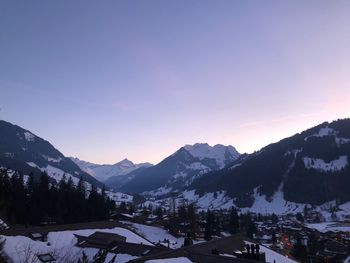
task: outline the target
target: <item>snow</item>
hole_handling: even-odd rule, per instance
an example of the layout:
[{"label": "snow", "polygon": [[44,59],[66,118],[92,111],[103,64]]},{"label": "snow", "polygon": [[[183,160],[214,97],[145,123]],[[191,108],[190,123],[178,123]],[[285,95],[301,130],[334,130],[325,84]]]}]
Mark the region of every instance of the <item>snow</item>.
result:
[{"label": "snow", "polygon": [[104,181],[108,179],[113,176],[117,176],[124,175],[128,174],[137,169],[141,167],[149,167],[153,165],[149,163],[147,163],[135,164],[129,160],[125,159],[115,164],[107,164],[101,165],[88,162],[81,160],[77,158],[70,157],[71,160],[78,165],[81,169],[97,179],[101,181]]},{"label": "snow", "polygon": [[271,213],[280,214],[295,213],[302,212],[304,208],[304,204],[300,204],[286,201],[284,198],[283,193],[280,188],[276,193],[275,193],[271,199],[271,203],[267,200],[265,195],[261,195],[257,192],[259,187],[258,187],[254,189],[254,201],[253,205],[249,208],[245,208],[241,209],[241,211],[246,212],[248,211],[257,213],[266,214],[273,214]]},{"label": "snow", "polygon": [[321,137],[333,136],[337,134],[338,132],[331,128],[330,129],[327,125],[327,127],[324,127],[320,129],[317,133],[309,136],[304,139],[306,142],[309,138],[314,137],[319,137],[323,138]]},{"label": "snow", "polygon": [[185,145],[184,147],[193,157],[197,157],[201,160],[208,158],[211,159],[215,159],[220,168],[222,168],[226,165],[227,155],[229,153],[232,158],[228,161],[233,161],[239,157],[239,154],[234,147],[230,146],[226,146],[219,144],[212,146],[211,146],[206,143],[196,143],[198,144],[190,145]]},{"label": "snow", "polygon": [[[127,237],[127,242],[140,244],[153,245],[151,243],[127,229],[117,227],[112,229],[94,229],[70,231],[50,232],[48,235],[48,242],[34,241],[26,236],[2,236],[6,241],[4,247],[4,253],[13,260],[13,263],[31,262],[35,259],[37,254],[50,253],[59,260],[56,262],[64,262],[72,260],[82,255],[82,251],[84,251],[90,260],[98,251],[98,249],[90,248],[83,248],[75,247],[77,240],[74,235],[75,234],[86,236],[90,235],[97,231],[114,233]],[[124,254],[118,254],[117,262],[127,262],[132,259],[137,258],[130,255]],[[105,262],[108,262],[114,255],[114,254],[109,253]],[[50,246],[46,245],[50,242]]]},{"label": "snow", "polygon": [[180,172],[179,172],[173,175],[173,178],[176,179],[181,178],[185,178],[188,174],[183,171],[182,171]]},{"label": "snow", "polygon": [[146,263],[192,263],[192,261],[185,257],[179,257],[177,258],[166,258],[162,259],[148,260],[144,262]]},{"label": "snow", "polygon": [[144,195],[161,196],[169,193],[173,190],[172,187],[168,187],[164,186],[162,187],[161,187],[155,190],[149,191],[143,193]]},{"label": "snow", "polygon": [[161,243],[166,246],[168,245],[168,244],[163,242],[165,240],[169,240],[170,243],[169,243],[169,247],[173,249],[180,248],[184,244],[184,240],[181,236],[181,238],[177,238],[170,234],[164,229],[159,227],[151,226],[136,223],[122,222],[129,225],[129,227],[136,231],[139,234],[155,244],[160,242]]},{"label": "snow", "polygon": [[[282,263],[295,263],[298,261],[295,261],[272,250],[262,245],[260,245],[260,251],[265,253],[266,257],[266,262],[273,263],[271,262]],[[245,241],[246,244],[252,244],[251,242]]]},{"label": "snow", "polygon": [[[78,185],[79,179],[75,177],[68,173],[66,173],[60,169],[50,165],[47,165],[46,168],[42,168],[32,162],[28,162],[26,163],[32,167],[40,169],[42,171],[47,173],[51,178],[55,179],[57,183],[61,181],[64,175],[65,177],[66,175],[66,180],[67,182],[70,177],[72,180],[74,185]],[[116,192],[106,191],[106,194],[110,199],[115,201],[117,205],[121,203],[121,202],[130,203],[133,201],[133,196],[119,192]],[[87,189],[91,189],[91,184],[84,182],[86,183],[86,187]],[[97,189],[100,194],[102,190],[99,188]]]},{"label": "snow", "polygon": [[234,168],[238,167],[242,165],[242,163],[237,163],[239,164],[236,164],[228,168],[231,170],[236,169]]},{"label": "snow", "polygon": [[48,165],[44,168],[40,168],[41,171],[45,172],[52,178],[56,180],[56,182],[60,182],[65,174],[67,180],[70,178],[72,178],[74,184],[77,185],[79,181],[79,179],[75,177],[68,173],[66,173],[62,170],[53,166],[49,165]]},{"label": "snow", "polygon": [[[178,195],[175,199],[176,208],[177,207],[182,204],[186,204],[195,203],[198,210],[217,209],[230,209],[233,205],[233,199],[228,196],[225,191],[218,191],[215,193],[205,193],[202,197],[195,193],[195,190],[186,190]],[[160,207],[171,209],[171,202],[170,198],[166,198],[154,200],[152,198],[143,203],[143,206],[148,207],[150,204],[154,207],[162,206]]]},{"label": "snow", "polygon": [[339,132],[327,126],[328,127],[321,128],[318,132],[318,133],[312,135],[305,138],[304,140],[307,141],[309,138],[314,137],[318,137],[320,138],[330,136],[334,136],[335,141],[338,146],[339,147],[344,144],[350,143],[350,139],[348,138],[342,138],[337,136]]},{"label": "snow", "polygon": [[344,155],[345,156],[340,156],[338,159],[330,161],[328,163],[321,159],[307,157],[303,157],[304,164],[307,169],[314,169],[318,170],[322,172],[331,172],[340,171],[345,168],[348,164],[348,157]]},{"label": "snow", "polygon": [[8,227],[8,226],[1,218],[0,220],[0,230],[7,229]]},{"label": "snow", "polygon": [[117,205],[121,203],[122,202],[128,203],[132,203],[133,199],[133,197],[134,196],[119,192],[114,192],[106,191],[107,196],[112,200],[114,200],[115,201]]},{"label": "snow", "polygon": [[5,157],[10,158],[14,159],[12,158],[14,158],[14,153],[8,152],[6,152],[4,153]]},{"label": "snow", "polygon": [[203,173],[208,172],[211,170],[210,168],[206,166],[199,162],[193,162],[195,163],[190,163],[192,164],[185,166],[189,169],[194,170],[199,170],[203,172]]},{"label": "snow", "polygon": [[34,135],[31,133],[27,131],[28,132],[24,132],[24,136],[27,141],[30,142],[34,141],[35,139],[35,135]]},{"label": "snow", "polygon": [[40,155],[45,159],[50,162],[58,163],[62,161],[62,158],[61,157],[55,158],[50,157],[43,154]]},{"label": "snow", "polygon": [[[233,207],[234,206],[233,201],[230,197],[227,196],[225,191],[218,191],[220,192],[212,193],[207,193],[198,199],[196,203],[199,210],[205,210],[210,209],[214,210],[219,209],[229,209]],[[216,193],[216,198],[215,196]]]},{"label": "snow", "polygon": [[32,162],[27,162],[28,165],[35,168],[39,168],[39,169],[41,168],[34,163]]},{"label": "snow", "polygon": [[350,230],[350,226],[349,224],[345,225],[339,224],[341,223],[331,222],[325,222],[323,223],[307,224],[308,229],[309,228],[319,230],[317,231],[322,232],[324,233],[329,231],[336,232],[349,232]]}]

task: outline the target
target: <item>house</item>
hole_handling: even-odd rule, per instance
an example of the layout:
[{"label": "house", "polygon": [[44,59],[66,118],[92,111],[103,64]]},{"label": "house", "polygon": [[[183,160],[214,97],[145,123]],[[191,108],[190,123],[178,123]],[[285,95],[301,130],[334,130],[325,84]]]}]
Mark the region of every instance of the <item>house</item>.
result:
[{"label": "house", "polygon": [[105,232],[100,232],[98,231],[94,233],[87,237],[78,235],[75,234],[75,238],[76,237],[78,241],[76,245],[80,247],[90,247],[104,249],[112,249],[117,243],[126,242],[126,237],[117,234]]},{"label": "house", "polygon": [[[194,262],[209,263],[224,263],[241,262],[239,263],[248,262],[258,262],[256,258],[252,259],[251,257],[247,258],[242,255],[238,256],[233,252],[244,251],[245,246],[244,241],[244,237],[238,234],[232,236],[213,240],[206,242],[188,246],[180,248],[175,250],[171,250],[157,254],[149,255],[136,259],[129,261],[131,263],[143,263],[148,260],[157,259],[164,259],[184,257]],[[265,262],[265,257],[262,255],[259,262]]]},{"label": "house", "polygon": [[29,233],[29,236],[32,240],[36,241],[40,241],[45,242],[47,239],[47,235],[46,233],[34,232],[33,233]]},{"label": "house", "polygon": [[76,246],[84,248],[93,248],[104,249],[108,250],[108,252],[117,254],[121,253],[122,254],[128,254],[134,256],[141,257],[149,255],[157,254],[163,252],[171,250],[162,246],[153,246],[141,244],[127,243],[125,237],[120,235],[111,233],[103,232],[96,232],[91,235],[86,237],[85,236],[75,235],[78,240]]},{"label": "house", "polygon": [[41,254],[37,255],[39,261],[43,263],[49,263],[54,262],[57,260],[49,253],[45,253],[47,254]]}]

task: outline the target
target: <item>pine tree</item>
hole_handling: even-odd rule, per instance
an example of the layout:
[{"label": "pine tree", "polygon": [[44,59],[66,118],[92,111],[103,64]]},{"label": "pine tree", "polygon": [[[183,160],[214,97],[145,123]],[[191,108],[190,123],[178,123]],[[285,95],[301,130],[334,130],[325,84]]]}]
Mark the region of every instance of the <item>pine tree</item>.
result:
[{"label": "pine tree", "polygon": [[235,234],[239,232],[239,219],[237,211],[235,208],[233,208],[231,209],[229,225],[230,232],[231,234]]},{"label": "pine tree", "polygon": [[302,244],[300,235],[298,235],[297,238],[296,243],[293,248],[292,253],[294,257],[302,262],[305,262],[307,258],[307,256],[306,247]]},{"label": "pine tree", "polygon": [[207,241],[212,239],[212,227],[214,222],[213,217],[213,215],[209,209],[207,211],[206,223],[205,226],[204,239],[207,240]]}]

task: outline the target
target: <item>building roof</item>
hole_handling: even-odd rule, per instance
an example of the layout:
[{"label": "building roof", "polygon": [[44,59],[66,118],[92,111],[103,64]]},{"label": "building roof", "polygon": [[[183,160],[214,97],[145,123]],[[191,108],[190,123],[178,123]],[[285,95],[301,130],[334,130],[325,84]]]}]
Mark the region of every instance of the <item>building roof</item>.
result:
[{"label": "building roof", "polygon": [[51,254],[47,253],[48,254],[40,254],[36,256],[38,257],[39,261],[44,263],[47,262],[54,262],[55,260],[55,259]]},{"label": "building roof", "polygon": [[[186,257],[194,262],[209,263],[217,263],[248,262],[257,262],[245,259],[237,258],[227,255],[233,255],[233,252],[238,251],[242,251],[245,246],[243,236],[239,235],[233,235],[233,236],[217,239],[210,241],[189,246],[174,250],[164,252],[157,254],[146,256],[136,259],[129,261],[135,263],[141,263],[153,259],[160,259],[182,257]],[[211,252],[216,249],[221,255],[216,255]]]},{"label": "building roof", "polygon": [[81,247],[86,247],[105,248],[109,248],[114,245],[114,243],[126,242],[126,237],[117,234],[105,232],[100,232],[98,231],[94,233],[87,237],[78,235],[74,235],[77,237],[78,241],[77,245]]}]

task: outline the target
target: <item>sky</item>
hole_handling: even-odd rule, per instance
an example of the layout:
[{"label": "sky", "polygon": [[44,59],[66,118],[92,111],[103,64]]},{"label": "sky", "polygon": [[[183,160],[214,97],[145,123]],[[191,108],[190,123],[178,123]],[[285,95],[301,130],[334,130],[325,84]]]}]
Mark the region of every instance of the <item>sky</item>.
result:
[{"label": "sky", "polygon": [[215,144],[233,145],[240,152],[252,153],[266,145],[321,123],[350,116],[350,1],[309,0],[265,1],[256,0],[228,1],[185,0],[113,1],[66,0],[36,1],[0,0],[0,118],[20,126],[49,141],[64,154],[97,163],[115,163],[125,158],[138,162],[157,163],[184,145],[200,142]]}]

